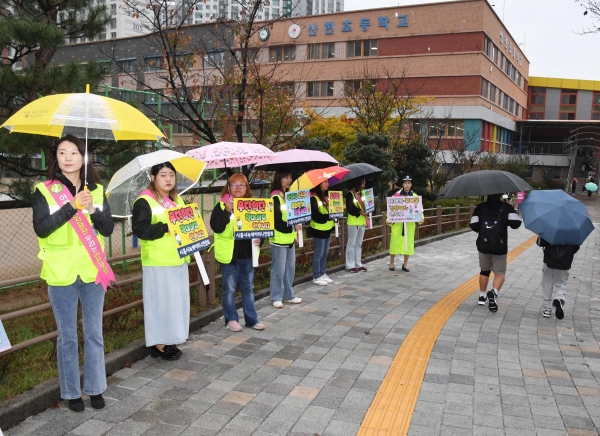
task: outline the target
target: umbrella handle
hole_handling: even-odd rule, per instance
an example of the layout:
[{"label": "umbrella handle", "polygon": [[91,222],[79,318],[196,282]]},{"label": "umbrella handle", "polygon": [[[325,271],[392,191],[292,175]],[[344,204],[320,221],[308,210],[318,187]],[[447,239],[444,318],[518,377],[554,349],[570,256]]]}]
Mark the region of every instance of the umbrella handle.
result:
[{"label": "umbrella handle", "polygon": [[[75,202],[77,209],[82,210],[86,208],[80,204],[78,199],[77,198]],[[84,188],[85,191],[89,190],[88,189],[87,185],[85,185]]]}]

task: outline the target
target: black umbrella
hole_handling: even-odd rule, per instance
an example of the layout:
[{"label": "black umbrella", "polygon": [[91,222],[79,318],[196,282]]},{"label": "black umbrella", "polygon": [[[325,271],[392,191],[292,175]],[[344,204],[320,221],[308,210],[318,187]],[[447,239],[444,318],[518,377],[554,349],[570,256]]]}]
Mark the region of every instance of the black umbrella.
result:
[{"label": "black umbrella", "polygon": [[495,194],[519,192],[533,189],[526,181],[512,173],[504,171],[492,170],[483,170],[465,174],[455,178],[441,191],[440,198],[451,198],[469,196],[482,196]]},{"label": "black umbrella", "polygon": [[330,184],[330,186],[336,185],[338,188],[343,186],[349,182],[349,181],[364,177],[369,179],[369,176],[374,176],[379,174],[383,172],[383,170],[379,168],[369,164],[365,163],[355,163],[344,166],[344,168],[351,170],[341,179],[338,182]]}]

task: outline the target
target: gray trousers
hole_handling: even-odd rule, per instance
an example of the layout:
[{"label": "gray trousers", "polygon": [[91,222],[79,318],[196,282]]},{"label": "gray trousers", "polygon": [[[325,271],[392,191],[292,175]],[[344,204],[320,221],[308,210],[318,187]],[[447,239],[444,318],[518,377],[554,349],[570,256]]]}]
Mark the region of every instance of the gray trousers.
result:
[{"label": "gray trousers", "polygon": [[362,243],[365,231],[365,226],[360,226],[348,225],[348,238],[345,255],[346,259],[346,270],[354,268],[358,268],[362,267],[361,259],[362,253]]},{"label": "gray trousers", "polygon": [[542,285],[543,295],[543,303],[542,310],[548,309],[552,309],[552,302],[554,299],[565,300],[566,286],[569,275],[569,270],[560,270],[549,268],[544,262],[543,267]]}]

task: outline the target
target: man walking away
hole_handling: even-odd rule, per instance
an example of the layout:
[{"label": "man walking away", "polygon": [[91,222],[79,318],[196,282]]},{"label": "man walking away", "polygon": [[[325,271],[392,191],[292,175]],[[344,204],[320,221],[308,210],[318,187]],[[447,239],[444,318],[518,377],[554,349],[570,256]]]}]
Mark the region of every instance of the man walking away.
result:
[{"label": "man walking away", "polygon": [[[512,205],[501,200],[501,194],[488,195],[487,200],[476,207],[470,222],[470,226],[472,230],[478,233],[476,244],[479,254],[480,267],[481,271],[479,279],[480,293],[478,304],[484,306],[487,300],[490,312],[497,312],[498,308],[497,301],[499,291],[504,281],[506,269],[508,248],[507,241],[507,228],[518,229],[521,224],[521,220]],[[493,289],[486,293],[490,272],[494,272]]]},{"label": "man walking away", "polygon": [[563,308],[565,301],[566,286],[575,253],[579,250],[580,245],[552,245],[539,236],[537,243],[544,250],[542,283],[543,297],[542,315],[547,318],[551,316],[552,312],[552,305],[556,310],[555,312],[556,318],[560,320],[564,318],[564,313]]}]

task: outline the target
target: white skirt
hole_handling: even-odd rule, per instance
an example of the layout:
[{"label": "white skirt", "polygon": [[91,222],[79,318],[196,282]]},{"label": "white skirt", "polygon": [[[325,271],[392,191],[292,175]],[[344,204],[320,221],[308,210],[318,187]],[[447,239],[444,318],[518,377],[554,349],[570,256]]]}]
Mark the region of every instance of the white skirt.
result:
[{"label": "white skirt", "polygon": [[190,299],[189,286],[188,265],[186,261],[181,266],[143,266],[143,299],[145,334],[146,346],[150,347],[157,344],[172,345],[184,343],[189,335],[190,309]]}]

